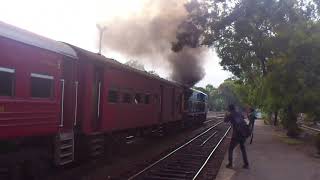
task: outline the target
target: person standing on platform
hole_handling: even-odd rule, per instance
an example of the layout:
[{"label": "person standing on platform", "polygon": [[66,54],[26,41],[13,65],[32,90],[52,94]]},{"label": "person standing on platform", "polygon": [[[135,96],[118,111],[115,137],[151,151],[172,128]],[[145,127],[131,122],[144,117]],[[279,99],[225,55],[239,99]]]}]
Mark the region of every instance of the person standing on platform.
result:
[{"label": "person standing on platform", "polygon": [[[243,136],[242,130],[249,131],[249,129],[247,130],[245,128],[241,128],[246,126],[248,126],[247,125],[242,114],[236,111],[235,106],[231,103],[228,107],[228,111],[225,116],[224,121],[226,122],[230,122],[233,130],[231,139],[228,151],[228,157],[229,163],[225,166],[228,168],[232,168],[233,164],[233,150],[239,143],[242,154],[244,164],[243,167],[244,168],[248,169],[249,167],[245,145],[246,136],[249,136],[247,135]],[[248,133],[249,132],[245,133],[248,134]]]},{"label": "person standing on platform", "polygon": [[251,135],[250,144],[252,144],[253,138],[253,133],[255,120],[257,119],[256,117],[256,113],[254,108],[250,108],[248,115],[247,114],[249,121],[249,126],[251,131]]}]

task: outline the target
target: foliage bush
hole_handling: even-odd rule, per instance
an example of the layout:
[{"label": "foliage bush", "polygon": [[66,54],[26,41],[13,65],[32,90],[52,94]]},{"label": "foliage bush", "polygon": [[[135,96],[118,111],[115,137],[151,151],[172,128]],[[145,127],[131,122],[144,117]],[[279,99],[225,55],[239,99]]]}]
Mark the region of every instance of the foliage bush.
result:
[{"label": "foliage bush", "polygon": [[264,122],[264,124],[268,125],[272,124],[272,118],[270,114],[271,113],[262,112],[262,118]]}]

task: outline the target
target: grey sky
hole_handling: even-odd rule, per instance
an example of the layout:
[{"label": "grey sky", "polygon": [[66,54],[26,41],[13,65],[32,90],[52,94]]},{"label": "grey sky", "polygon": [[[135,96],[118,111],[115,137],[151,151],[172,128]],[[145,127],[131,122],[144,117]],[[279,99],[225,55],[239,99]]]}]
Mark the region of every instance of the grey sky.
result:
[{"label": "grey sky", "polygon": [[[139,11],[143,5],[143,1],[123,0],[84,0],[80,1],[76,0],[57,0],[53,1],[49,0],[30,0],[26,1],[14,0],[2,1],[0,8],[0,21],[8,23],[47,37],[72,44],[97,53],[97,50],[98,31],[96,27],[96,23],[112,18],[125,15],[129,16],[129,12],[135,13]],[[204,86],[210,83],[216,87],[223,82],[224,79],[230,77],[230,73],[222,70],[222,68],[219,64],[219,59],[214,52],[209,52],[206,58],[205,68],[206,76],[196,86]],[[109,57],[117,59],[119,56],[111,57],[117,53],[113,52],[104,54]],[[160,70],[155,67],[150,67],[161,74],[165,74],[163,70]],[[121,62],[127,61],[123,59],[118,59]]]}]

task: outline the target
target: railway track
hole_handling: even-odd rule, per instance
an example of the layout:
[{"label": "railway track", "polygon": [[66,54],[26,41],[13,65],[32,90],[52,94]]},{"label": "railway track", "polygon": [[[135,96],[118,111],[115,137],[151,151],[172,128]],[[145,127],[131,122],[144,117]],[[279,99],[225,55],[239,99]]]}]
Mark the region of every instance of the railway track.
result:
[{"label": "railway track", "polygon": [[217,149],[228,133],[230,129],[230,125],[224,124],[222,120],[209,128],[186,143],[169,153],[165,156],[145,168],[127,179],[132,180],[139,180],[148,179],[160,180],[164,179],[168,180],[172,179],[177,180],[195,179],[199,176],[211,157]]},{"label": "railway track", "polygon": [[202,123],[205,123],[206,124],[210,122],[215,121],[218,119],[219,120],[223,119],[219,117],[208,117],[210,118],[206,118],[208,119]]},{"label": "railway track", "polygon": [[[161,141],[158,138],[157,142],[161,144],[167,144],[166,148],[162,148],[162,150],[157,150],[145,151],[142,153],[147,153],[141,159],[127,160],[124,161],[123,159],[127,159],[122,157],[121,152],[118,154],[114,155],[114,159],[107,161],[118,161],[120,158],[123,164],[124,163],[121,167],[126,170],[119,170],[119,168],[113,168],[117,167],[117,163],[109,164],[105,162],[105,159],[93,160],[79,166],[76,166],[65,169],[58,172],[53,172],[53,174],[49,175],[48,180],[58,180],[77,179],[81,180],[94,179],[106,179],[106,174],[108,179],[128,179],[129,176],[135,173],[161,157],[168,152],[172,151],[172,149],[176,148],[177,142],[173,139],[172,147],[168,146],[167,140],[162,140],[167,138],[164,136]],[[133,143],[137,141],[133,138],[131,143],[125,143],[129,145],[126,145],[127,150],[123,151],[122,153],[127,154],[133,154],[129,156],[139,156],[139,149],[145,149],[146,146],[140,144],[150,143],[148,139],[140,140],[138,144]],[[190,136],[191,132],[180,132],[183,133],[188,133],[188,136],[185,135],[185,140],[179,142],[179,144],[183,142],[187,142],[186,139],[196,137],[201,131],[205,131],[213,125],[219,122],[218,120],[221,119],[220,115],[213,114],[213,116],[209,116],[207,119],[208,122],[197,132]],[[144,158],[151,159],[153,161],[146,162]],[[149,146],[154,146],[153,144]],[[105,173],[108,172],[108,174]]]},{"label": "railway track", "polygon": [[225,113],[223,112],[217,112],[213,115],[209,115],[206,120],[206,121],[203,122],[206,123],[217,120],[218,119],[223,119],[225,115]]}]

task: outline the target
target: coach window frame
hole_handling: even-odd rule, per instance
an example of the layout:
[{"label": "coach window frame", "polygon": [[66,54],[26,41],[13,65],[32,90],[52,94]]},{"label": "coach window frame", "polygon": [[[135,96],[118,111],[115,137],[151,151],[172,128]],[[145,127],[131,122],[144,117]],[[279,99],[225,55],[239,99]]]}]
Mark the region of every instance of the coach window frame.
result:
[{"label": "coach window frame", "polygon": [[15,92],[16,88],[14,87],[16,87],[15,82],[16,84],[16,69],[0,66],[0,73],[7,73],[8,76],[8,74],[12,76],[10,76],[11,84],[11,93],[10,95],[6,94],[2,95],[0,93],[0,97],[11,97],[11,98],[15,97]]},{"label": "coach window frame", "polygon": [[[135,105],[139,105],[144,104],[143,97],[143,93],[142,93],[139,91],[135,91],[134,93],[133,102]],[[139,97],[140,101],[137,100],[137,103],[136,100],[137,95],[141,96]]]},{"label": "coach window frame", "polygon": [[[30,97],[33,99],[53,99],[54,97],[54,91],[55,77],[52,75],[48,75],[44,73],[35,73],[31,72],[30,75]],[[34,86],[33,81],[33,77],[36,81],[36,79],[45,80],[50,80],[50,91],[49,96],[42,97],[40,96],[35,96],[33,91]]]},{"label": "coach window frame", "polygon": [[146,105],[152,104],[151,103],[151,93],[145,93],[144,96],[144,102],[142,102]]},{"label": "coach window frame", "polygon": [[[132,90],[126,89],[122,89],[121,92],[121,103],[124,104],[132,104],[133,102]],[[125,95],[129,95],[130,99],[129,97],[130,101],[125,101]]]},{"label": "coach window frame", "polygon": [[152,97],[152,101],[154,104],[158,104],[157,103],[161,101],[159,101],[160,97],[159,99],[159,94],[155,93],[155,95],[154,93]]},{"label": "coach window frame", "polygon": [[[121,93],[120,89],[116,88],[109,88],[108,90],[107,97],[107,101],[109,104],[113,104],[120,103],[121,101]],[[116,101],[110,101],[110,93],[111,91],[115,92],[117,94],[116,97]]]}]

